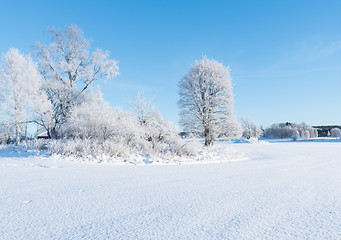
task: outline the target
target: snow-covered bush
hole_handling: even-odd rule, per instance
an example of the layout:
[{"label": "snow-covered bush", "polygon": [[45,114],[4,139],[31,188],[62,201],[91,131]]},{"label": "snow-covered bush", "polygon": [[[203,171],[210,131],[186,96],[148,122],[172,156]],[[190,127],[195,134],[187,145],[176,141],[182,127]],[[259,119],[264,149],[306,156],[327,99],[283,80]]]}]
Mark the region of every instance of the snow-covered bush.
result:
[{"label": "snow-covered bush", "polygon": [[341,138],[341,129],[337,128],[333,128],[332,130],[331,128],[330,135],[332,137]]},{"label": "snow-covered bush", "polygon": [[293,136],[292,134],[291,139],[294,141],[296,141],[300,139],[300,132],[299,134],[298,130],[294,130],[293,132]]},{"label": "snow-covered bush", "polygon": [[264,136],[267,138],[292,138],[296,140],[301,139],[306,139],[318,137],[318,130],[304,123],[299,124],[293,123],[280,123],[278,124],[274,124],[269,128],[264,131]]},{"label": "snow-covered bush", "polygon": [[164,120],[159,112],[154,109],[150,111],[149,116],[144,123],[140,124],[144,132],[143,135],[143,139],[148,142],[151,147],[152,151],[161,153],[165,154],[170,153],[174,155],[192,155],[191,151],[188,151],[186,143],[180,138],[178,128],[171,122]]},{"label": "snow-covered bush", "polygon": [[161,156],[188,155],[197,155],[192,147],[180,138],[178,130],[175,125],[168,121],[164,120],[159,112],[152,108],[143,109],[144,113],[142,118],[139,114],[133,114],[120,110],[115,110],[110,107],[108,103],[104,101],[103,97],[100,91],[89,93],[82,103],[74,107],[63,126],[61,130],[64,140],[58,141],[61,143],[51,142],[54,146],[49,148],[51,153],[55,153],[67,155],[88,156],[107,155],[112,157],[125,155],[129,153],[148,154]]},{"label": "snow-covered bush", "polygon": [[78,105],[73,107],[61,129],[61,135],[65,138],[95,139],[101,140],[105,140],[111,137],[114,131],[114,112],[107,102],[104,101],[102,93],[99,91],[95,92],[91,91],[85,98],[82,103]]},{"label": "snow-covered bush", "polygon": [[117,142],[112,140],[104,141],[93,139],[82,139],[76,138],[74,139],[60,139],[34,140],[23,143],[26,149],[32,151],[43,151],[53,155],[60,155],[87,158],[93,158],[101,161],[101,158],[129,158],[129,155],[147,155],[165,158],[170,158],[176,156],[195,156],[197,153],[197,148],[194,144],[188,143],[182,141],[178,142],[174,142],[169,145],[164,145],[162,150],[161,148],[156,151],[151,148],[144,141],[144,144],[140,145],[141,149],[136,145],[127,145],[123,142]]}]

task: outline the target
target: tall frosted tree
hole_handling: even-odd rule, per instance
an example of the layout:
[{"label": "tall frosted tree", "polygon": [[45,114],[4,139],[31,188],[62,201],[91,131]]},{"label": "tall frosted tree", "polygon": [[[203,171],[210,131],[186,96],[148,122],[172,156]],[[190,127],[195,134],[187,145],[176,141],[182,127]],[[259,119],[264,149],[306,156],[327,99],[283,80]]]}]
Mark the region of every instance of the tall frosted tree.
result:
[{"label": "tall frosted tree", "polygon": [[109,59],[109,51],[96,50],[90,53],[91,47],[90,41],[84,37],[83,32],[76,25],[66,26],[65,31],[57,31],[54,27],[50,32],[52,36],[51,44],[47,45],[41,43],[37,43],[36,48],[35,55],[38,61],[40,71],[44,79],[44,89],[52,105],[52,124],[48,124],[47,128],[45,124],[40,124],[45,127],[50,137],[54,138],[58,137],[58,131],[67,118],[68,115],[74,105],[79,103],[85,92],[92,83],[100,79],[109,79],[118,75],[118,62],[113,59]]},{"label": "tall frosted tree", "polygon": [[178,104],[181,110],[180,115],[180,124],[184,127],[185,131],[201,133],[205,136],[205,145],[208,146],[213,145],[214,139],[221,135],[235,135],[238,129],[234,116],[233,105],[232,80],[230,76],[229,68],[220,63],[215,60],[204,57],[200,61],[196,61],[189,71],[180,81],[178,85],[180,98]]},{"label": "tall frosted tree", "polygon": [[2,111],[13,125],[15,128],[15,135],[16,143],[19,143],[24,126],[30,118],[33,118],[32,114],[36,108],[35,106],[41,96],[39,91],[41,83],[41,77],[37,67],[34,63],[31,58],[24,55],[17,49],[11,48],[4,56],[0,68],[0,95]]}]

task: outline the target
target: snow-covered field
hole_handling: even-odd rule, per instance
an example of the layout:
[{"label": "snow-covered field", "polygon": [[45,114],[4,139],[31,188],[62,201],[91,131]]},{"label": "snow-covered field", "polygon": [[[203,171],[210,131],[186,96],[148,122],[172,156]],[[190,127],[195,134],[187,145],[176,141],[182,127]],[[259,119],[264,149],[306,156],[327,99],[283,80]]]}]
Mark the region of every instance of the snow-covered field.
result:
[{"label": "snow-covered field", "polygon": [[237,143],[230,144],[216,143],[220,149],[226,146],[232,147],[246,156],[247,160],[207,164],[123,165],[70,161],[58,158],[49,158],[28,153],[22,153],[9,149],[0,149],[0,239],[7,239],[341,239],[341,142],[324,140],[294,142],[282,141],[259,144]]}]

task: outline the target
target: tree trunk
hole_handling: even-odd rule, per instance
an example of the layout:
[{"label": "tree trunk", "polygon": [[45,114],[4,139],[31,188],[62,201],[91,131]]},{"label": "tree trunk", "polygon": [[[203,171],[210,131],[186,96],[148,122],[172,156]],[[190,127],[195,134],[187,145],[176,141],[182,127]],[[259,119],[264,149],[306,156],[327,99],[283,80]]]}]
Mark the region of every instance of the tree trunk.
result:
[{"label": "tree trunk", "polygon": [[57,133],[56,128],[51,128],[53,129],[49,129],[47,130],[47,134],[49,139],[57,139],[58,137]]},{"label": "tree trunk", "polygon": [[26,120],[25,127],[25,141],[27,141],[27,136],[28,128],[28,124]]},{"label": "tree trunk", "polygon": [[16,113],[16,121],[15,125],[16,137],[16,145],[19,145],[20,144],[21,132],[21,125],[19,115],[20,114]]},{"label": "tree trunk", "polygon": [[19,123],[16,123],[16,145],[19,145],[20,143],[20,129],[19,131],[20,128]]},{"label": "tree trunk", "polygon": [[210,129],[209,128],[205,128],[204,134],[205,136],[205,146],[209,146],[213,145],[213,141]]}]

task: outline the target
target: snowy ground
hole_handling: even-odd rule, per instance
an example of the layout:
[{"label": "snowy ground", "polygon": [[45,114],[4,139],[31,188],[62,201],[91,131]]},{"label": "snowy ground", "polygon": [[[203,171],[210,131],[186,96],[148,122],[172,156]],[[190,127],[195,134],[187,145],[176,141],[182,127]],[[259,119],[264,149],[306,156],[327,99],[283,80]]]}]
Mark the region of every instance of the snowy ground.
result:
[{"label": "snowy ground", "polygon": [[[54,158],[37,157],[32,154],[0,150],[0,239],[7,239],[341,239],[341,142],[336,141],[318,140],[311,142],[277,142],[258,144],[236,143],[230,145],[247,156],[248,160],[206,164],[164,165],[115,165],[84,162],[75,162]],[[222,148],[225,143],[218,143]]]}]

